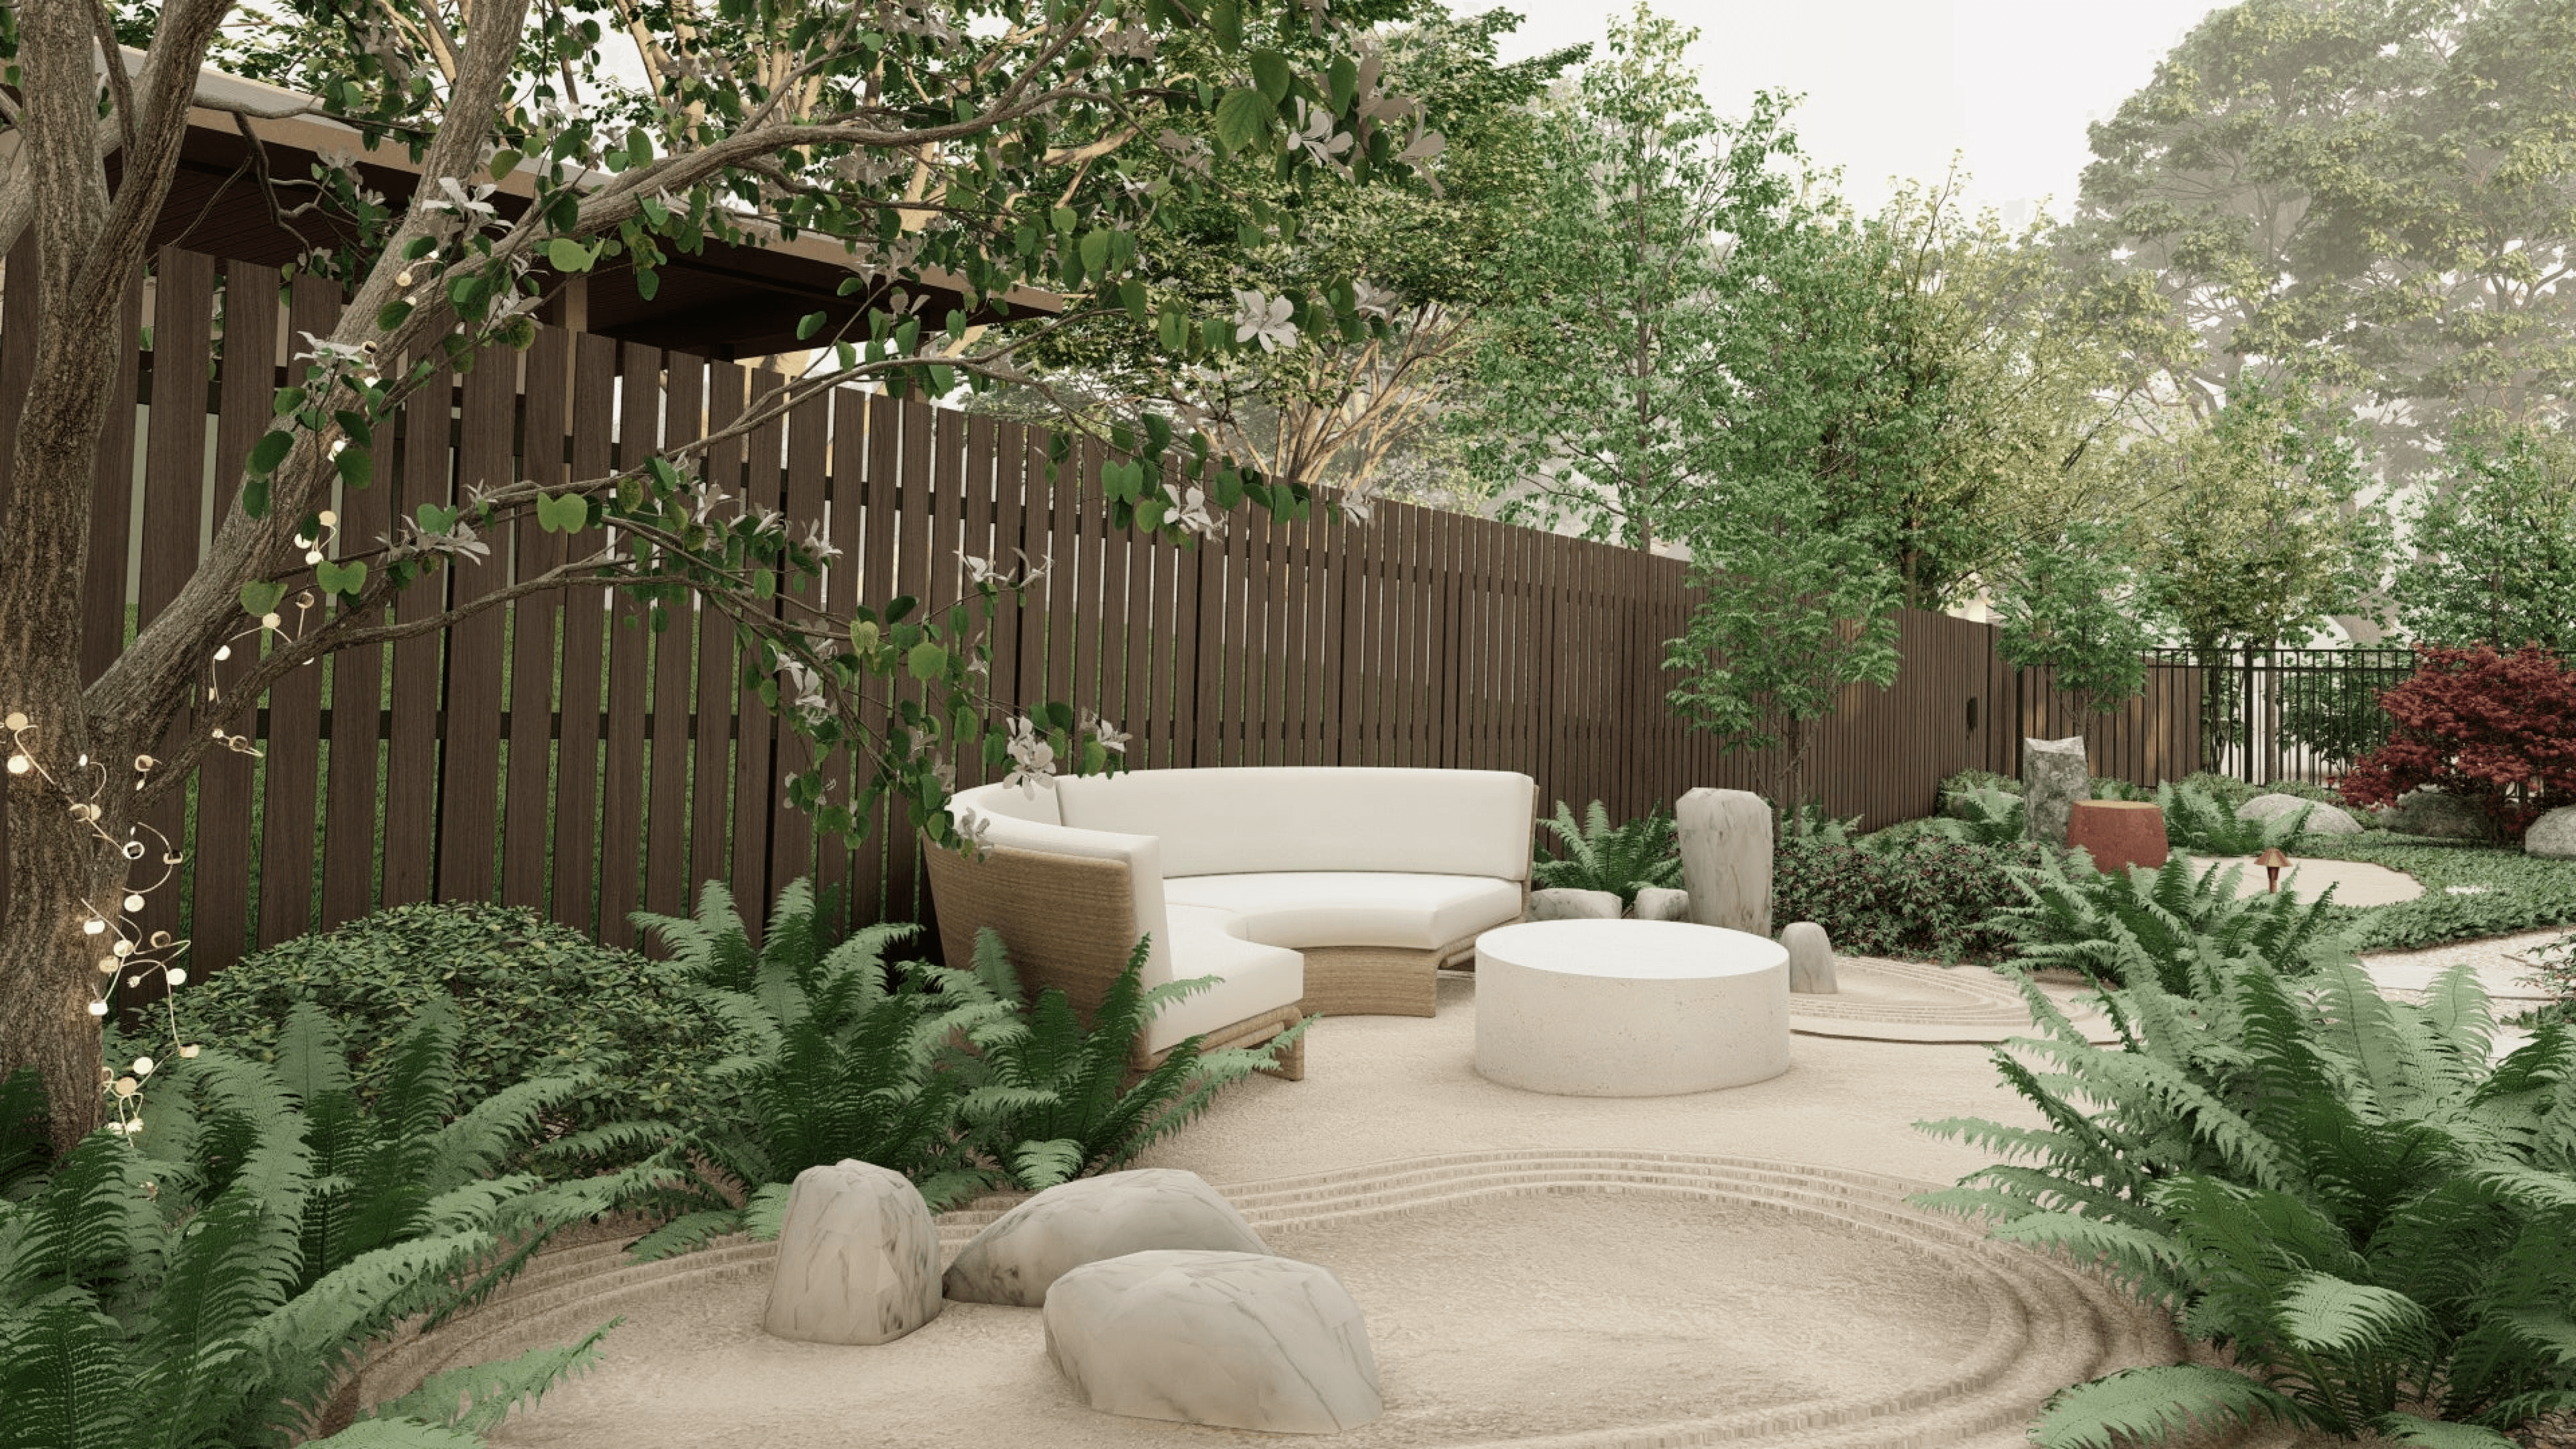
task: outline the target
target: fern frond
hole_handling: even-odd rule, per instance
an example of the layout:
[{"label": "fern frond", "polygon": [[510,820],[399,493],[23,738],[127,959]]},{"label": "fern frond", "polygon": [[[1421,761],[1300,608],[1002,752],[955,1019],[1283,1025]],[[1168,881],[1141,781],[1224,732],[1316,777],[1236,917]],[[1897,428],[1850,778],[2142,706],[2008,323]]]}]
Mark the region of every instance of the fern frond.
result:
[{"label": "fern frond", "polygon": [[430,1374],[413,1392],[376,1407],[369,1416],[376,1420],[407,1420],[443,1426],[477,1437],[497,1428],[514,1408],[534,1403],[554,1386],[595,1367],[599,1360],[597,1344],[624,1320],[615,1318],[595,1328],[576,1343],[536,1349],[513,1358]]},{"label": "fern frond", "polygon": [[724,1209],[688,1213],[665,1224],[635,1241],[627,1249],[628,1255],[638,1261],[653,1261],[691,1251],[713,1238],[744,1230],[744,1213],[742,1209]]},{"label": "fern frond", "polygon": [[59,1289],[30,1301],[0,1322],[0,1444],[37,1449],[123,1449],[140,1438],[142,1401],[134,1391],[124,1331],[101,1311],[89,1294],[77,1289]]},{"label": "fern frond", "polygon": [[2494,1429],[2471,1424],[2427,1419],[2415,1415],[2393,1412],[2378,1417],[2370,1426],[2385,1440],[2422,1446],[2426,1449],[2504,1449],[2508,1446],[2518,1446],[2518,1442]]},{"label": "fern frond", "polygon": [[2327,1273],[2311,1272],[2296,1278],[2279,1298],[2281,1331],[2301,1347],[2345,1354],[2411,1352],[2427,1346],[2434,1323],[2423,1307],[2402,1293],[2373,1285],[2354,1283]]},{"label": "fern frond", "polygon": [[1085,1165],[1086,1144],[1079,1139],[1058,1138],[1042,1141],[1023,1141],[1012,1148],[1011,1161],[1014,1179],[1024,1188],[1041,1189],[1057,1185],[1077,1175]]},{"label": "fern frond", "polygon": [[2305,1410],[2289,1397],[2248,1377],[2210,1366],[2183,1364],[2133,1368],[2063,1390],[2047,1403],[2029,1435],[2043,1449],[2120,1449],[2195,1430],[2248,1426],[2263,1418],[2303,1428],[2312,1422]]},{"label": "fern frond", "polygon": [[768,1241],[776,1239],[783,1230],[784,1220],[792,1192],[793,1183],[768,1183],[753,1192],[742,1210],[742,1230],[755,1240]]}]

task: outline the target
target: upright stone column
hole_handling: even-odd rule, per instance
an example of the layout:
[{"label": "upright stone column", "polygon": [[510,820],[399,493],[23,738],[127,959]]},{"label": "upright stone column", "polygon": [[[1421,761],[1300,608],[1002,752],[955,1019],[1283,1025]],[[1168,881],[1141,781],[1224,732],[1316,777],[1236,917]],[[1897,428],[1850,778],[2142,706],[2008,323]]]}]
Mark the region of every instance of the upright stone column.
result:
[{"label": "upright stone column", "polygon": [[2084,740],[2081,736],[2055,740],[2024,739],[2022,773],[2025,790],[2027,838],[2061,849],[2065,846],[2073,803],[2090,799],[2089,774]]},{"label": "upright stone column", "polygon": [[1691,922],[1732,929],[1769,939],[1773,872],[1773,819],[1768,805],[1757,795],[1742,791],[1696,787],[1678,800],[1675,819]]}]

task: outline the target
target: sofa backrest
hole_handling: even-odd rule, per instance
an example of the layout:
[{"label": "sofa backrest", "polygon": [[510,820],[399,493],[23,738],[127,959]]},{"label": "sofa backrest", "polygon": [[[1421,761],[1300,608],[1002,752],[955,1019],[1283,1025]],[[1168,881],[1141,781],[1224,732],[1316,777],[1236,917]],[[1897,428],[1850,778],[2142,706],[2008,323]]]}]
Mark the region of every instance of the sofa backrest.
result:
[{"label": "sofa backrest", "polygon": [[1123,862],[1128,868],[1132,905],[1139,930],[1151,934],[1151,947],[1140,981],[1148,987],[1174,980],[1159,842],[1153,836],[1069,827],[1053,822],[1054,791],[1041,787],[1034,803],[1017,789],[998,783],[960,792],[948,802],[952,816],[974,807],[987,820],[986,840],[992,845]]},{"label": "sofa backrest", "polygon": [[1159,838],[1161,867],[1168,876],[1304,871],[1391,871],[1526,879],[1530,870],[1535,783],[1515,772],[1357,767],[1225,767],[1134,771],[1112,776],[1058,778],[1054,792],[1060,820],[1068,827]]}]

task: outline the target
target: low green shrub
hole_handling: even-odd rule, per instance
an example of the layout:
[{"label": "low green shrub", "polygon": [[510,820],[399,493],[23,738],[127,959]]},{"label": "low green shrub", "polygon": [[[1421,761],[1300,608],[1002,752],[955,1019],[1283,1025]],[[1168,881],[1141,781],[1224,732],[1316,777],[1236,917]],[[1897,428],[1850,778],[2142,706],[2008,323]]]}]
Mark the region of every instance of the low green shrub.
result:
[{"label": "low green shrub", "polygon": [[2235,813],[2242,803],[2189,781],[2160,784],[2154,797],[2161,813],[2169,843],[2176,849],[2216,856],[2250,856],[2274,847],[2287,848],[2299,839],[2316,807],[2299,807],[2267,820],[2243,819]]},{"label": "low green shrub", "polygon": [[0,1343],[0,1445],[283,1445],[339,1429],[321,1444],[471,1446],[510,1409],[590,1362],[606,1324],[578,1343],[442,1375],[353,1425],[338,1396],[369,1346],[415,1315],[443,1316],[513,1276],[554,1228],[632,1200],[640,1175],[543,1183],[529,1173],[494,1174],[525,1148],[538,1116],[586,1087],[577,1076],[519,1082],[474,1102],[456,1088],[461,1031],[453,1011],[432,1005],[383,1048],[373,1103],[354,1091],[339,1030],[310,1004],[293,1007],[276,1032],[273,1066],[215,1048],[154,1070],[139,1135],[105,1127],[49,1162],[29,1072],[0,1095]]},{"label": "low green shrub", "polygon": [[1663,809],[1614,826],[1602,801],[1594,800],[1579,824],[1567,803],[1559,801],[1555,816],[1539,820],[1540,827],[1556,837],[1561,855],[1538,855],[1533,866],[1533,881],[1539,888],[1608,891],[1620,896],[1623,907],[1633,906],[1638,890],[1648,887],[1677,888],[1683,880],[1672,815]]},{"label": "low green shrub", "polygon": [[1838,952],[1921,960],[1992,962],[2008,956],[2012,942],[2000,919],[2003,908],[2022,900],[2012,868],[2032,862],[2037,852],[2024,845],[1986,845],[1919,835],[1873,846],[1876,835],[1854,840],[1819,835],[1785,837],[1774,845],[1773,921],[1780,926],[1803,920],[1823,925]]},{"label": "low green shrub", "polygon": [[463,1026],[455,1067],[458,1090],[470,1098],[534,1076],[583,1072],[594,1087],[558,1110],[555,1131],[582,1131],[629,1119],[678,1117],[706,1094],[706,1072],[727,1050],[724,1025],[691,993],[685,974],[639,953],[598,944],[582,931],[547,921],[526,907],[448,903],[400,906],[253,953],[196,985],[178,999],[192,1038],[264,1061],[276,1061],[281,1028],[296,1001],[312,1001],[345,1025],[353,1051],[354,1084],[362,1099],[378,1092],[388,1066],[381,1047],[432,1001],[451,1004]]},{"label": "low green shrub", "polygon": [[1924,822],[1924,833],[1990,846],[2010,846],[2023,840],[2027,833],[2027,808],[2023,795],[1980,785],[1945,796],[1943,815]]},{"label": "low green shrub", "polygon": [[2199,1363],[2128,1369],[2057,1394],[2030,1432],[2042,1449],[2107,1449],[2260,1420],[2349,1438],[2368,1433],[2443,1449],[2506,1448],[2504,1432],[2538,1414],[2576,1407],[2576,1036],[2554,1025],[2492,1067],[2489,1005],[2466,964],[2438,977],[2422,1006],[2385,1000],[2348,958],[2292,979],[2259,954],[2198,935],[2170,973],[2143,971],[2099,1000],[2122,1032],[2117,1046],[2094,1046],[2034,987],[2024,989],[2046,1035],[1994,1053],[2002,1078],[2037,1111],[2036,1127],[1965,1118],[1922,1124],[1926,1130],[1988,1148],[2005,1160],[1917,1202],[1990,1220],[1995,1237],[2102,1263],[2173,1315],[2187,1337],[2226,1348],[2231,1368]]}]

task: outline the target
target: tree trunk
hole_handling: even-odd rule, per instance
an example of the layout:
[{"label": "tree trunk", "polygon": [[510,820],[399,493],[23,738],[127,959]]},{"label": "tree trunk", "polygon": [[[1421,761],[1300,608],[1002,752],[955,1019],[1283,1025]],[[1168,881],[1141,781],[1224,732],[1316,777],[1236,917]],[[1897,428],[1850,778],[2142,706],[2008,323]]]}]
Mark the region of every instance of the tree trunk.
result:
[{"label": "tree trunk", "polygon": [[115,937],[86,935],[87,902],[113,911],[124,890],[124,863],[68,814],[64,801],[32,773],[10,779],[10,866],[5,911],[0,913],[0,1075],[31,1066],[43,1077],[54,1145],[65,1151],[102,1122],[101,1021],[88,1012],[94,985],[104,984],[93,966]]}]

